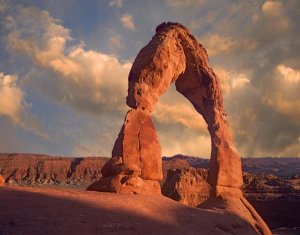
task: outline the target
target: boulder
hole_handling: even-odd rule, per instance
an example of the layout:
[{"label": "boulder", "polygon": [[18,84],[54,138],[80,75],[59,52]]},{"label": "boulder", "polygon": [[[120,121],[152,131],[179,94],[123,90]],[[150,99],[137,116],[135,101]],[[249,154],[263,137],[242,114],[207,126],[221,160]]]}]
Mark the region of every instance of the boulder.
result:
[{"label": "boulder", "polygon": [[94,191],[107,192],[125,194],[133,194],[154,195],[159,195],[161,194],[160,185],[158,181],[152,180],[146,180],[141,178],[141,177],[134,175],[123,175],[119,174],[119,175],[109,177],[105,177],[97,181],[90,185],[87,189],[87,191]]},{"label": "boulder", "polygon": [[211,188],[208,182],[206,181],[207,171],[206,169],[199,169],[201,168],[196,169],[192,167],[182,169],[175,169],[177,170],[172,169],[168,170],[167,177],[162,187],[162,194],[167,197],[180,202],[187,205],[193,206],[197,206],[201,204],[207,200],[210,196],[210,190]]}]

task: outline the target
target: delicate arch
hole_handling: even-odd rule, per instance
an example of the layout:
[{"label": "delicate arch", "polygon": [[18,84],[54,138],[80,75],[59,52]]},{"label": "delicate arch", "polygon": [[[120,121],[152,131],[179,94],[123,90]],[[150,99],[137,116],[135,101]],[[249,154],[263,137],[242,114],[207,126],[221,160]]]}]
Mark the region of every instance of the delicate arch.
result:
[{"label": "delicate arch", "polygon": [[103,178],[88,187],[88,190],[141,194],[161,194],[159,181],[163,179],[162,168],[161,150],[153,123],[150,115],[159,97],[168,89],[172,82],[175,82],[176,89],[192,103],[198,113],[202,115],[207,124],[211,139],[211,155],[208,181],[212,187],[210,198],[219,197],[223,202],[227,201],[226,207],[235,207],[234,211],[251,224],[258,233],[271,235],[270,230],[254,209],[243,196],[241,191],[242,181],[241,161],[234,145],[224,111],[222,95],[218,79],[208,63],[208,57],[205,49],[197,41],[184,26],[177,23],[163,23],[157,27],[155,36],[138,54],[131,69],[128,80],[128,95],[126,99],[127,105],[132,108],[128,111],[112,152],[112,157],[101,170]]},{"label": "delicate arch", "polygon": [[151,113],[158,99],[169,87],[172,82],[175,82],[176,89],[190,101],[198,112],[202,115],[208,126],[208,129],[211,136],[211,155],[209,177],[209,181],[212,185],[216,185],[234,187],[240,187],[242,183],[241,161],[233,143],[223,106],[223,100],[220,85],[217,77],[209,65],[206,50],[197,41],[184,26],[176,23],[163,23],[157,27],[156,34],[152,39],[138,54],[133,64],[129,77],[129,83],[127,101],[127,105],[134,109],[142,109]]}]

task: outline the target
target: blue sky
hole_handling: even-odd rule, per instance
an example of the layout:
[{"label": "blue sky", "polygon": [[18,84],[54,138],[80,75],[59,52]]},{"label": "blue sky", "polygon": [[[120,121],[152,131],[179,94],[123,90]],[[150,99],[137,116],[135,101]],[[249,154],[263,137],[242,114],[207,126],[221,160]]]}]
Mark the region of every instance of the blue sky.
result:
[{"label": "blue sky", "polygon": [[[221,81],[224,98],[224,103],[237,147],[242,156],[256,157],[265,156],[300,156],[300,43],[299,39],[300,3],[296,0],[276,0],[272,1],[258,0],[248,1],[226,0],[177,0],[145,1],[139,0],[57,1],[13,1],[0,0],[0,41],[2,50],[0,52],[0,152],[24,152],[74,156],[110,156],[111,150],[128,108],[125,104],[128,73],[136,55],[155,33],[155,27],[164,21],[177,21],[189,28],[199,41],[208,51],[211,65]],[[158,132],[164,155],[169,156],[178,153],[209,158],[210,152],[210,139],[204,121],[184,98],[171,87],[167,93],[162,96],[153,113],[153,119]]]}]

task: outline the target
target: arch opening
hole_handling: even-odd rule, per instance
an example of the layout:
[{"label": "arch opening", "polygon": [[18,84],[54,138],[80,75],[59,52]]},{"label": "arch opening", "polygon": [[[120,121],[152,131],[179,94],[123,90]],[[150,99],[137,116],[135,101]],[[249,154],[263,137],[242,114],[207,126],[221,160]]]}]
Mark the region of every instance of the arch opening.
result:
[{"label": "arch opening", "polygon": [[180,93],[176,91],[175,83],[172,83],[169,88],[159,99],[151,115],[157,132],[162,151],[162,156],[166,156],[169,157],[180,154],[188,156],[195,156],[209,159],[211,152],[211,148],[210,135],[207,129],[207,125],[202,116],[196,111],[191,103]]}]

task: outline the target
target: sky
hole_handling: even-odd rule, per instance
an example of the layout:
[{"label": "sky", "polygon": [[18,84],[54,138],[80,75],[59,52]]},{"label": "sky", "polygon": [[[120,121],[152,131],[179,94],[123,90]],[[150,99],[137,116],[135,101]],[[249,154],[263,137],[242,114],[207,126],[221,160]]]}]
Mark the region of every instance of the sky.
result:
[{"label": "sky", "polygon": [[[0,152],[40,153],[45,154],[71,156],[110,156],[114,142],[123,123],[126,112],[129,108],[125,103],[127,88],[127,78],[132,64],[139,50],[149,42],[154,34],[156,26],[167,21],[178,22],[188,27],[201,44],[207,49],[211,66],[220,79],[228,121],[231,127],[238,151],[242,157],[300,157],[300,0],[256,0],[248,1],[226,0],[86,0],[50,0],[46,1],[32,0],[21,1],[11,0],[0,0],[0,115]],[[210,158],[210,138],[205,122],[188,101],[172,87],[158,101],[152,116],[162,147],[162,155],[167,156],[182,154]]]}]

